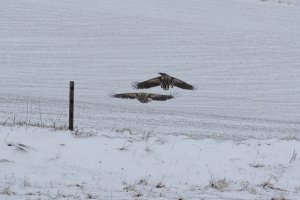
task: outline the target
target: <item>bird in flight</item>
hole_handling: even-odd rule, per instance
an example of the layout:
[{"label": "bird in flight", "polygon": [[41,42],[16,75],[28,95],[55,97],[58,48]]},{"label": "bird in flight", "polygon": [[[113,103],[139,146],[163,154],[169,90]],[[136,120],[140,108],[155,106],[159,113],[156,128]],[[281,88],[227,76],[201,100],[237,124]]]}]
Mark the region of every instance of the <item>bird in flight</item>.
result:
[{"label": "bird in flight", "polygon": [[165,90],[168,90],[171,86],[171,88],[174,86],[178,87],[182,89],[191,90],[195,90],[195,87],[177,78],[171,76],[165,73],[159,73],[161,76],[154,78],[141,82],[135,82],[132,84],[133,88],[138,89],[145,89],[153,87],[160,86]]},{"label": "bird in flight", "polygon": [[116,94],[112,96],[118,98],[123,98],[136,99],[142,103],[147,103],[153,100],[158,101],[166,101],[166,100],[174,98],[172,95],[164,95],[149,93],[122,93],[120,94]]}]

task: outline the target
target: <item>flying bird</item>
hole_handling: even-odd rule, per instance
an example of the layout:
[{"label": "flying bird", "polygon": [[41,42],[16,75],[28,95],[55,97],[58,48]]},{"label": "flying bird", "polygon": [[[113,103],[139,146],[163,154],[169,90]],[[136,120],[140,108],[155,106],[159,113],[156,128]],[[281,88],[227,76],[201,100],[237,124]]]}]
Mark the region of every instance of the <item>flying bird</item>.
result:
[{"label": "flying bird", "polygon": [[165,73],[159,73],[161,76],[154,78],[141,82],[134,82],[132,86],[136,89],[145,89],[153,87],[160,86],[165,90],[168,90],[171,86],[171,88],[174,86],[178,87],[182,89],[191,90],[195,90],[195,87],[177,78],[171,76]]},{"label": "flying bird", "polygon": [[149,93],[122,93],[120,94],[116,94],[112,96],[118,98],[123,98],[136,99],[142,103],[147,103],[153,100],[158,101],[166,101],[166,100],[174,98],[172,95],[164,95]]}]

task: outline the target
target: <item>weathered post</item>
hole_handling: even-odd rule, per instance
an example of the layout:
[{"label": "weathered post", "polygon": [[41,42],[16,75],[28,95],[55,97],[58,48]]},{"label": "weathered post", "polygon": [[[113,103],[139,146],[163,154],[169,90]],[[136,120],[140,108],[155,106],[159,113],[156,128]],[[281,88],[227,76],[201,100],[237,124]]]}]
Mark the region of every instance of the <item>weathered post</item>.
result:
[{"label": "weathered post", "polygon": [[69,101],[69,130],[73,131],[74,127],[74,81],[70,81],[70,86]]}]

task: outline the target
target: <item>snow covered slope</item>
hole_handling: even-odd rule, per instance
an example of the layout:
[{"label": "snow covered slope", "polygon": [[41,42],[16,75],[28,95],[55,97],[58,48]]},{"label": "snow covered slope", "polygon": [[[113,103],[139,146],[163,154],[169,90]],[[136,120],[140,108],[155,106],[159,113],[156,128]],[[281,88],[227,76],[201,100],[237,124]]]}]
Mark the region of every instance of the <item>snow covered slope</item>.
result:
[{"label": "snow covered slope", "polygon": [[183,136],[147,135],[134,135],[126,131],[117,135],[107,134],[111,137],[74,138],[69,132],[56,132],[43,129],[28,127],[6,127],[0,126],[0,199],[84,199],[115,200],[136,199],[147,200],[151,199],[162,200],[177,200],[181,199],[188,200],[210,199],[215,200],[225,199],[246,200],[259,199],[268,200],[272,199],[277,200],[283,199],[298,200],[300,193],[300,159],[297,155],[300,151],[299,141],[291,140],[245,140],[241,142],[208,139],[196,140]]},{"label": "snow covered slope", "polygon": [[[32,122],[57,123],[65,123],[67,116],[68,81],[73,79],[76,84],[76,125],[81,128],[95,129],[100,132],[128,128],[137,133],[151,131],[155,134],[185,134],[203,138],[209,137],[230,139],[299,137],[300,127],[300,78],[300,9],[297,2],[281,4],[274,1],[244,0],[129,0],[125,2],[121,0],[83,0],[1,0],[0,13],[0,121],[28,120]],[[109,95],[115,92],[125,92],[134,91],[131,87],[132,81],[140,81],[156,76],[158,72],[165,72],[194,84],[199,88],[195,91],[183,91],[175,88],[169,91],[177,97],[167,102],[152,102],[145,105],[133,100],[112,99]],[[157,88],[148,91],[170,94]]]}]

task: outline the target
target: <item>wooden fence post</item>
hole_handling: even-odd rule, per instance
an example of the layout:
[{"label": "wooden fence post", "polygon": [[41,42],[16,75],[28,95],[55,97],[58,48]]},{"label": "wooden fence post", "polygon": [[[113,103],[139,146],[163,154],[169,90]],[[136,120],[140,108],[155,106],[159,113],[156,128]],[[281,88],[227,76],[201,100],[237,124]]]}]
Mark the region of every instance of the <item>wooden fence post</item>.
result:
[{"label": "wooden fence post", "polygon": [[69,130],[73,131],[74,129],[74,81],[70,81],[70,86],[69,101]]}]

